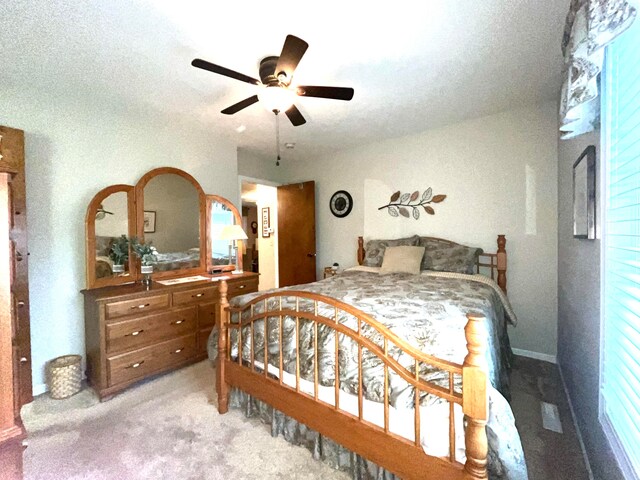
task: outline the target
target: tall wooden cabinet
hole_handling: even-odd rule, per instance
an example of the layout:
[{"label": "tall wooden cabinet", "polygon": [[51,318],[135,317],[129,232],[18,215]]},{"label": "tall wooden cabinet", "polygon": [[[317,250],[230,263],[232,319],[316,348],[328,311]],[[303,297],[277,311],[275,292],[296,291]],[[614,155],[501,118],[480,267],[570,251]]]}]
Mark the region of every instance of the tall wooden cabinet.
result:
[{"label": "tall wooden cabinet", "polygon": [[12,226],[10,236],[12,243],[12,259],[11,263],[14,273],[12,291],[14,300],[16,321],[15,328],[14,349],[18,361],[17,370],[17,401],[18,407],[33,401],[32,388],[32,373],[30,327],[28,271],[28,258],[26,204],[24,134],[21,130],[0,126],[0,164],[14,173],[10,184],[11,204],[10,217]]},{"label": "tall wooden cabinet", "polygon": [[14,174],[0,159],[0,479],[12,480],[22,478],[22,441],[25,436],[19,413],[20,408],[19,361],[18,352],[16,347],[17,321],[14,297],[12,289],[16,274],[14,266],[14,247],[10,237],[12,229],[11,200],[11,180]]}]

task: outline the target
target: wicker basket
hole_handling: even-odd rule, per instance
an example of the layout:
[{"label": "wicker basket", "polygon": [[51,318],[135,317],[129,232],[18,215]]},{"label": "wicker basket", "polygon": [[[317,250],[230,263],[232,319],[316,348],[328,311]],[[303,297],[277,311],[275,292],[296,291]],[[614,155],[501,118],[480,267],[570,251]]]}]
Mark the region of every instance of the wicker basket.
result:
[{"label": "wicker basket", "polygon": [[47,366],[47,375],[49,391],[52,398],[57,399],[61,399],[69,397],[79,392],[81,388],[82,373],[81,370],[81,363],[82,357],[79,355],[66,355],[54,359],[49,362]]}]

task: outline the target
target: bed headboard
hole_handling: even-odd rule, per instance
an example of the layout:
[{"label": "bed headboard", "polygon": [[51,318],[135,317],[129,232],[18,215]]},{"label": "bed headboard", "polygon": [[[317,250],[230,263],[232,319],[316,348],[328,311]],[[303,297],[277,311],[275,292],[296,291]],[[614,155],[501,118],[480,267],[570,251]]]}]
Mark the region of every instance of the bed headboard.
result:
[{"label": "bed headboard", "polygon": [[[484,253],[480,255],[476,264],[476,270],[478,274],[488,270],[488,276],[495,280],[503,291],[507,293],[507,280],[506,275],[507,267],[506,238],[504,234],[497,235],[497,249],[496,253]],[[363,264],[365,256],[364,240],[362,236],[358,236],[358,243],[357,257],[359,266]],[[451,246],[461,245],[460,244],[449,240],[432,237],[422,237]]]}]

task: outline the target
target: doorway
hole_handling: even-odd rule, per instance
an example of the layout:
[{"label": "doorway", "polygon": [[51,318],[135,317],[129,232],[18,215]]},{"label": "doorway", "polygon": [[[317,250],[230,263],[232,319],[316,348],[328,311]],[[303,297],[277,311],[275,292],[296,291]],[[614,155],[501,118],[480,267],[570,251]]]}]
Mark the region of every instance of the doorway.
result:
[{"label": "doorway", "polygon": [[278,250],[277,184],[271,182],[245,177],[240,177],[242,224],[248,238],[243,249],[243,263],[245,271],[253,271],[259,273],[259,290],[262,291],[279,287]]},{"label": "doorway", "polygon": [[243,227],[249,238],[244,254],[243,263],[248,271],[250,265],[256,265],[250,269],[259,272],[259,291],[275,288],[309,283],[316,281],[315,181],[311,181],[285,185],[281,185],[247,177],[239,176],[239,181]]}]

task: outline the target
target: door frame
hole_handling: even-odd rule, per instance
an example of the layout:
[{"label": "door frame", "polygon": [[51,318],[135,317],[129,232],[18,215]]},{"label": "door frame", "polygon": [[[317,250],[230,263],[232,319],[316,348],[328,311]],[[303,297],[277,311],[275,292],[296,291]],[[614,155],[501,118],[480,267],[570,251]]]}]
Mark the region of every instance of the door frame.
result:
[{"label": "door frame", "polygon": [[[238,175],[238,187],[239,211],[242,218],[242,207],[243,203],[242,198],[242,183],[244,182],[268,186],[276,188],[284,184],[282,183],[276,182],[259,178],[241,175]],[[274,239],[274,279],[275,285],[279,286],[279,252],[278,235],[276,235]]]}]

